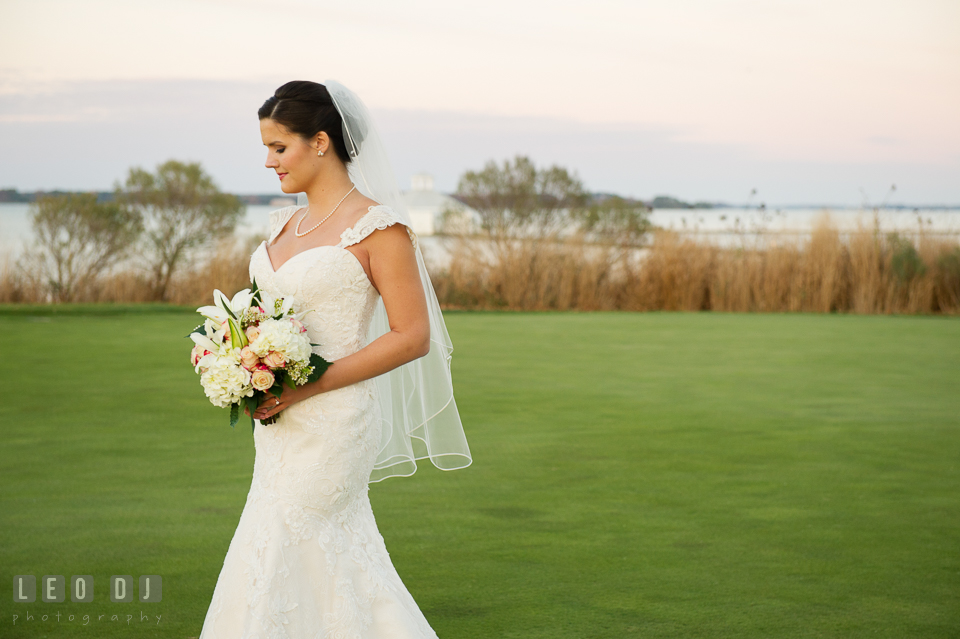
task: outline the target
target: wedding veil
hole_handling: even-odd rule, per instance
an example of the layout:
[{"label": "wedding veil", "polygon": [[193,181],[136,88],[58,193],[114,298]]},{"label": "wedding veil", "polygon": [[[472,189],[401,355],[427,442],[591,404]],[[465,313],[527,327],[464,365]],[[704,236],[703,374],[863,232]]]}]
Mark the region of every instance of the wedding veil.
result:
[{"label": "wedding veil", "polygon": [[[428,309],[430,329],[430,349],[428,354],[374,378],[379,394],[382,422],[380,447],[370,479],[371,483],[391,477],[412,475],[416,470],[416,460],[427,458],[439,469],[454,470],[469,466],[472,460],[454,397],[451,372],[452,344],[418,243],[415,252]],[[327,80],[325,85],[343,121],[343,138],[352,161],[347,164],[349,176],[362,194],[393,209],[412,233],[412,222],[400,196],[399,188],[385,149],[367,108],[355,94],[337,81]],[[391,330],[382,298],[378,299],[369,330],[367,344]],[[303,207],[309,203],[305,192],[298,195],[298,206]]]}]

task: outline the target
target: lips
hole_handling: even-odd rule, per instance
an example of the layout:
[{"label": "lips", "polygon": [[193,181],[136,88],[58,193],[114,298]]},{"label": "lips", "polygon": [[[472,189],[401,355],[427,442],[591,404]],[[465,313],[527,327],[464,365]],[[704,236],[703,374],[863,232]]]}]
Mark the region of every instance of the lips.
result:
[{"label": "lips", "polygon": [[279,178],[282,180],[287,174],[288,173],[278,173]]}]

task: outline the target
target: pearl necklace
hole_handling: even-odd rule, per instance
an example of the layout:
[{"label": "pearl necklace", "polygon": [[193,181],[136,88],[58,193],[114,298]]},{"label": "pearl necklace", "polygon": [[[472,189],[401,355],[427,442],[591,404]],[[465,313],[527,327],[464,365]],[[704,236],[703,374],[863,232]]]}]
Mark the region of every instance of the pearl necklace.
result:
[{"label": "pearl necklace", "polygon": [[346,194],[328,215],[310,229],[302,233],[300,231],[300,225],[309,213],[309,204],[303,216],[301,217],[296,226],[295,233],[297,237],[302,237],[314,230],[318,227],[335,212],[350,193],[357,188],[355,184],[352,189]]}]

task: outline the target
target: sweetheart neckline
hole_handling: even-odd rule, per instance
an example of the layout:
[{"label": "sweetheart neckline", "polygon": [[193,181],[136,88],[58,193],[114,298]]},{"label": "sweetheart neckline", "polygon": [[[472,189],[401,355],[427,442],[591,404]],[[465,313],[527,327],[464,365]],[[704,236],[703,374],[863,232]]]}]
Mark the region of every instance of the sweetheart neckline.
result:
[{"label": "sweetheart neckline", "polygon": [[[341,243],[346,234],[356,228],[357,225],[370,214],[373,209],[386,206],[383,203],[369,206],[367,212],[363,215],[350,227],[341,232],[340,237]],[[339,242],[335,245],[323,245],[306,249],[295,254],[286,260],[279,268],[282,269],[285,264],[298,255],[307,251],[326,246],[341,248]],[[294,210],[289,214],[280,227],[280,232],[284,228],[291,218],[300,210],[307,207],[296,207],[299,205],[293,205]],[[273,268],[272,258],[270,258],[267,246],[271,241],[264,241],[265,250],[271,269],[276,273],[278,269]],[[275,239],[271,236],[270,240]]]},{"label": "sweetheart neckline", "polygon": [[259,246],[263,247],[265,257],[271,272],[276,275],[291,261],[304,254],[315,250],[331,248],[332,249],[338,249],[348,254],[353,258],[352,261],[359,267],[364,279],[372,288],[376,288],[367,275],[359,259],[354,253],[338,245],[323,245],[309,248],[299,252],[287,260],[277,269],[274,268],[268,252],[266,248],[266,242],[264,239]]}]

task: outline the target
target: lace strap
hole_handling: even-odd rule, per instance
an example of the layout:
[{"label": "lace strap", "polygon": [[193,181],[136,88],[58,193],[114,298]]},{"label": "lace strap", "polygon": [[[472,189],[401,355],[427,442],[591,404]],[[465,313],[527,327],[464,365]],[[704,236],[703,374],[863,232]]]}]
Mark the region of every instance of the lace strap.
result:
[{"label": "lace strap", "polygon": [[266,244],[272,244],[283,228],[292,216],[298,209],[297,204],[274,210],[269,213],[270,236]]},{"label": "lace strap", "polygon": [[[368,212],[351,228],[346,229],[341,235],[341,242],[337,245],[344,248],[359,242],[376,230],[381,230],[396,223],[404,224],[401,218],[392,208],[385,205],[377,205],[369,208]],[[418,245],[417,235],[408,226],[404,225],[415,249]]]}]

